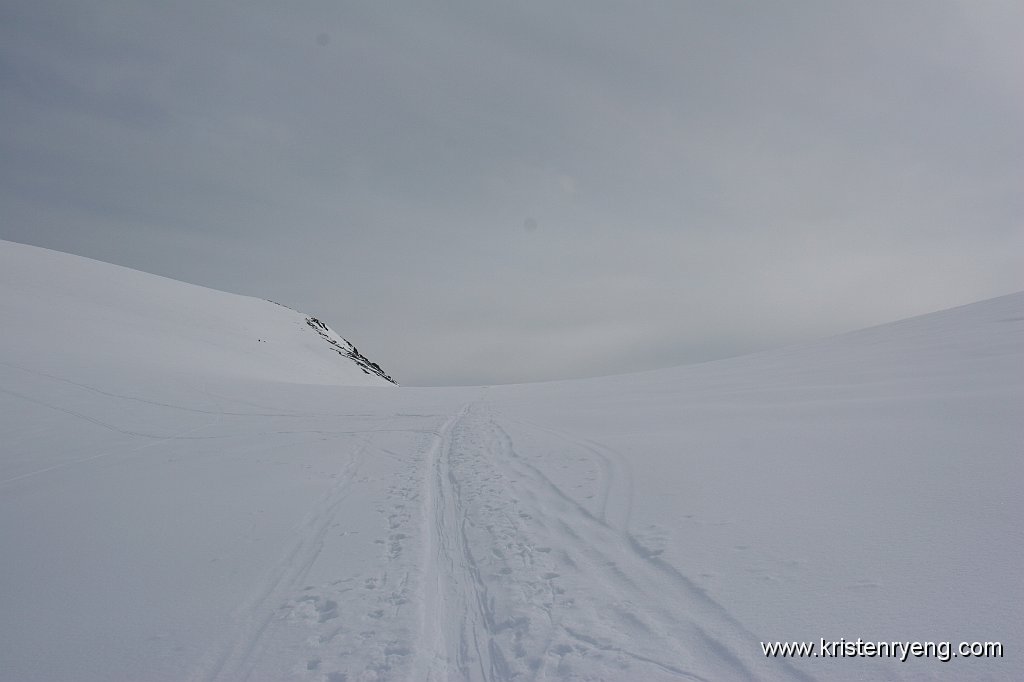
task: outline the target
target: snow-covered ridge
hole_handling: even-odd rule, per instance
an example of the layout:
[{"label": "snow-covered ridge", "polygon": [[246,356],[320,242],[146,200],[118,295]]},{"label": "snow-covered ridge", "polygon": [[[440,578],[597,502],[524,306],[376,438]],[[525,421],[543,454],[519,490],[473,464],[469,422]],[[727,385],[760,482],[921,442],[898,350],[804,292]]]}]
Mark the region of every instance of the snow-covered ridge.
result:
[{"label": "snow-covered ridge", "polygon": [[223,292],[73,255],[0,240],[0,318],[4,329],[0,349],[5,362],[33,368],[41,363],[83,367],[108,367],[120,373],[132,368],[166,371],[191,376],[226,375],[242,378],[304,384],[391,386],[394,380],[325,325],[310,325],[311,316],[265,300]]}]

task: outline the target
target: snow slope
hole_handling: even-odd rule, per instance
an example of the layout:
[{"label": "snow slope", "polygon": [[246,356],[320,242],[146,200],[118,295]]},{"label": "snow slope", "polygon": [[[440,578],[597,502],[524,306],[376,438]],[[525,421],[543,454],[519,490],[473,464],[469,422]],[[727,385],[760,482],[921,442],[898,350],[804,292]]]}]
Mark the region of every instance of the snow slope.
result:
[{"label": "snow slope", "polygon": [[269,301],[226,293],[76,256],[0,240],[0,318],[5,328],[2,360],[36,368],[63,366],[73,372],[82,367],[103,367],[116,374],[158,366],[167,374],[200,376],[223,375],[300,383],[377,386],[394,383],[379,367],[360,355],[353,346],[317,320]]},{"label": "snow slope", "polygon": [[[1024,293],[804,345],[725,361],[634,375],[530,385],[440,389],[335,386],[322,379],[318,339],[298,315],[281,308],[281,332],[251,299],[226,295],[207,309],[213,326],[235,314],[230,330],[253,322],[283,353],[273,361],[245,356],[247,337],[196,340],[188,354],[135,352],[138,327],[196,338],[176,326],[174,297],[192,290],[177,283],[167,289],[164,319],[109,282],[127,271],[73,257],[4,244],[0,310],[0,680],[472,680],[1021,679],[1022,617],[1024,386]],[[761,640],[1001,641],[1002,659],[765,658],[760,641]],[[68,308],[87,305],[111,325],[103,334]],[[159,280],[131,272],[139,290]],[[76,292],[90,292],[91,302],[63,303]],[[60,313],[66,327],[48,320],[35,310]],[[230,311],[248,304],[261,313]]]}]

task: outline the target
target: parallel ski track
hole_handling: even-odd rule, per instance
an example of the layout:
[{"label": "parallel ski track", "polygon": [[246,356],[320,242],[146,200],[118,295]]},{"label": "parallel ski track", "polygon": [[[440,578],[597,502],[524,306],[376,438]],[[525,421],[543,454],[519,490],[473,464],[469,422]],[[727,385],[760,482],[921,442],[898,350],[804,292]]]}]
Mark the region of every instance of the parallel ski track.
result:
[{"label": "parallel ski track", "polygon": [[[680,570],[647,549],[631,535],[628,528],[632,494],[628,462],[619,453],[599,443],[523,421],[517,426],[556,436],[573,450],[588,454],[600,471],[599,494],[589,507],[567,494],[543,471],[543,462],[522,455],[501,422],[506,421],[486,402],[467,403],[438,428],[423,431],[433,442],[410,463],[421,478],[418,564],[393,566],[414,589],[419,620],[408,633],[409,667],[389,668],[418,681],[466,680],[483,681],[546,679],[756,680],[763,663],[757,639],[732,614]],[[233,644],[196,671],[193,680],[245,680],[258,674],[260,662],[274,648],[266,641],[275,606],[301,586],[319,554],[325,535],[356,476],[370,442],[370,434],[342,471],[335,487],[310,511],[293,546],[270,571],[261,588],[235,614],[240,626]],[[358,679],[369,672],[361,657],[336,659],[331,679]],[[786,662],[774,662],[775,677],[806,680],[812,679]]]},{"label": "parallel ski track", "polygon": [[462,488],[452,467],[453,440],[470,410],[468,404],[441,429],[438,443],[430,450],[427,463],[423,499],[425,545],[424,550],[423,587],[420,638],[420,660],[417,665],[416,678],[428,680],[448,680],[457,672],[457,679],[506,679],[508,672],[489,635],[493,628],[493,617],[486,599],[486,590],[466,536],[467,519]]},{"label": "parallel ski track", "polygon": [[[446,424],[428,458],[423,500],[425,542],[418,660],[413,680],[605,679],[759,679],[754,670],[762,664],[757,638],[704,590],[669,563],[645,550],[627,530],[631,495],[628,466],[616,452],[600,444],[543,428],[591,454],[603,470],[598,510],[588,509],[559,488],[543,471],[518,453],[511,437],[484,403],[468,404]],[[812,679],[784,662],[776,670],[788,679]]]},{"label": "parallel ski track", "polygon": [[259,652],[263,647],[265,634],[273,619],[274,608],[301,584],[320,554],[324,539],[334,521],[337,510],[346,497],[365,458],[365,453],[371,444],[372,431],[365,435],[360,446],[338,473],[336,483],[329,492],[314,505],[296,531],[297,537],[283,556],[269,569],[256,592],[234,611],[233,620],[237,623],[234,643],[200,665],[188,679],[196,682],[229,681],[249,679],[260,662]]}]

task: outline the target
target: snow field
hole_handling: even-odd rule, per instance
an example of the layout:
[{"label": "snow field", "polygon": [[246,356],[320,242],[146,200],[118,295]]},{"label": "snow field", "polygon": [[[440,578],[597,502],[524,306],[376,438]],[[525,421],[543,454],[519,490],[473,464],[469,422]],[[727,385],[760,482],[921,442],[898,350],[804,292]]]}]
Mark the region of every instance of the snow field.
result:
[{"label": "snow field", "polygon": [[[5,244],[0,249],[0,651],[0,680],[484,680],[1015,679],[1024,675],[1024,661],[1013,644],[1022,640],[1024,473],[1024,293],[794,347],[703,365],[588,380],[483,388],[397,389],[340,356],[293,310],[41,250]],[[759,642],[822,639],[1002,641],[1007,654],[1001,659],[768,659]]]}]

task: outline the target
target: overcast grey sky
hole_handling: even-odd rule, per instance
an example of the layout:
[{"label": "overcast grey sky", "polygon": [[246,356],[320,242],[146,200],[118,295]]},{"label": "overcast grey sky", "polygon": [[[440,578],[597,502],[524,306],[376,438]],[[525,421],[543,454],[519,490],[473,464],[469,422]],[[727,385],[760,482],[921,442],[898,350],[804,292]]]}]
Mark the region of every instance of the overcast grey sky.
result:
[{"label": "overcast grey sky", "polygon": [[699,361],[843,331],[1024,289],[1024,2],[537,2],[497,3],[0,1],[0,237],[80,254],[203,285],[268,298],[320,316],[405,384],[500,383],[616,373]]}]

